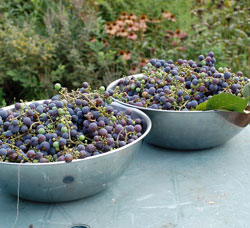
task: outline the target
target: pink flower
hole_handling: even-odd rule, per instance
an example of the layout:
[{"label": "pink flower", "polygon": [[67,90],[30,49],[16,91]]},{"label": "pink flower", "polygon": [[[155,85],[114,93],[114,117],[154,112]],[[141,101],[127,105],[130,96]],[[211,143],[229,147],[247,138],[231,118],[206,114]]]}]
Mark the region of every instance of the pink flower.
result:
[{"label": "pink flower", "polygon": [[182,51],[186,50],[186,47],[184,46],[182,46],[178,48],[180,49],[178,50]]},{"label": "pink flower", "polygon": [[136,40],[137,39],[137,35],[134,33],[130,33],[127,38],[132,40]]},{"label": "pink flower", "polygon": [[178,46],[178,43],[175,41],[174,41],[170,44],[173,46]]}]

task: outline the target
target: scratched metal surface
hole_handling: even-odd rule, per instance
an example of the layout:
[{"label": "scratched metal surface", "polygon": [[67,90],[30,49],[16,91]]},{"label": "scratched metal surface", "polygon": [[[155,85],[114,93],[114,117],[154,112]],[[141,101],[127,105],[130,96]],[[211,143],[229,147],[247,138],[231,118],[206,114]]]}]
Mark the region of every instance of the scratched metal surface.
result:
[{"label": "scratched metal surface", "polygon": [[[113,186],[101,193],[92,197],[73,202],[56,204],[44,204],[20,200],[19,217],[15,228],[28,228],[31,223],[34,228],[66,228],[74,224],[87,224],[91,228],[212,228],[250,228],[250,126],[237,136],[225,145],[201,151],[187,152],[173,151],[155,147],[145,143],[135,159],[121,178],[115,182]],[[5,190],[0,188],[0,228],[11,228],[16,216],[16,198],[8,195]]]}]

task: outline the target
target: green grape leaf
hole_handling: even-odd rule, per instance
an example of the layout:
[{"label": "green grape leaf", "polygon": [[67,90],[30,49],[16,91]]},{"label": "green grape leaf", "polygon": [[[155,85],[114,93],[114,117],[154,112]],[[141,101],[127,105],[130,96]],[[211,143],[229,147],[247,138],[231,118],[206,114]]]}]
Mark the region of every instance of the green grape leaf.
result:
[{"label": "green grape leaf", "polygon": [[232,94],[226,93],[221,93],[219,94],[214,96],[208,100],[206,107],[207,110],[217,110],[221,109],[223,110],[234,111],[243,113],[247,106],[249,98],[241,98],[236,96]]},{"label": "green grape leaf", "polygon": [[201,103],[197,106],[195,110],[198,111],[202,111],[207,110],[207,102],[208,104],[207,100],[206,102]]},{"label": "green grape leaf", "polygon": [[[243,95],[246,99],[248,97],[250,97],[250,83],[249,83],[245,85],[243,91]],[[249,98],[248,103],[249,107],[250,105],[250,98]]]}]

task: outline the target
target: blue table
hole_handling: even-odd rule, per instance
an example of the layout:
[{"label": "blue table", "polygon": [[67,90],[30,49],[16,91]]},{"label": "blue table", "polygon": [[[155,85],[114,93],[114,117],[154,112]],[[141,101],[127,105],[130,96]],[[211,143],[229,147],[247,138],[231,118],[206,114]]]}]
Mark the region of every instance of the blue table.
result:
[{"label": "blue table", "polygon": [[[210,228],[250,228],[250,126],[237,136],[225,145],[210,149],[192,152],[167,150],[144,143],[139,153],[123,175],[108,189],[94,196],[74,202],[51,204],[39,203],[20,200],[19,215],[15,228],[28,228],[31,223],[34,228],[67,228],[74,224],[86,224],[91,228]],[[0,228],[11,228],[16,218],[16,198],[9,195],[0,186]]]}]

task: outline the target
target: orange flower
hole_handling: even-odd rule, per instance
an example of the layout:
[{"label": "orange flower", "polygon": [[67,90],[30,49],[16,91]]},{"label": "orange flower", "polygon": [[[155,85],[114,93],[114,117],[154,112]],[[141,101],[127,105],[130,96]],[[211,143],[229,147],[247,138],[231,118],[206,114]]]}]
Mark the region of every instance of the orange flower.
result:
[{"label": "orange flower", "polygon": [[166,39],[171,38],[174,36],[174,32],[172,30],[168,30],[166,36],[165,37]]},{"label": "orange flower", "polygon": [[126,54],[123,55],[123,59],[126,60],[132,59],[131,58],[131,53],[132,52],[128,51],[124,53]]},{"label": "orange flower", "polygon": [[132,75],[133,75],[139,72],[140,69],[135,66],[137,65],[133,65],[129,71],[129,74]]},{"label": "orange flower", "polygon": [[175,33],[175,37],[177,37],[181,39],[182,40],[184,40],[188,38],[188,36],[187,32],[180,33],[182,32],[178,29],[177,29]]},{"label": "orange flower", "polygon": [[178,43],[175,41],[174,41],[170,44],[173,46],[178,46]]},{"label": "orange flower", "polygon": [[91,37],[90,42],[93,43],[96,41],[95,37]]},{"label": "orange flower", "polygon": [[135,33],[131,32],[131,34],[130,32],[127,38],[132,40],[136,40],[137,39],[137,35]]},{"label": "orange flower", "polygon": [[120,50],[118,54],[120,56],[125,60],[127,60],[131,59],[131,52],[129,51]]},{"label": "orange flower", "polygon": [[147,21],[147,16],[144,14],[141,15],[139,20],[143,21]]},{"label": "orange flower", "polygon": [[186,50],[186,47],[184,46],[182,46],[178,48],[180,49],[178,50],[182,51]]},{"label": "orange flower", "polygon": [[127,19],[128,15],[127,15],[126,11],[124,11],[122,12],[120,17],[123,19]]},{"label": "orange flower", "polygon": [[144,21],[140,21],[142,22],[139,22],[138,26],[139,30],[143,31],[144,33],[146,31],[147,27],[146,23]]},{"label": "orange flower", "polygon": [[120,30],[117,34],[117,36],[126,37],[128,36],[128,31],[127,33],[126,29],[124,29]]},{"label": "orange flower", "polygon": [[140,63],[139,61],[139,65],[142,67],[145,66],[148,62],[149,61],[144,58],[141,58]]},{"label": "orange flower", "polygon": [[180,29],[176,29],[175,34],[177,35],[181,33]]},{"label": "orange flower", "polygon": [[123,16],[127,16],[127,12],[125,11],[124,11],[120,14]]},{"label": "orange flower", "polygon": [[129,32],[138,31],[138,27],[134,24],[129,24],[127,30]]},{"label": "orange flower", "polygon": [[120,56],[125,54],[125,51],[124,50],[120,50],[118,53],[119,57]]},{"label": "orange flower", "polygon": [[132,13],[129,14],[129,19],[135,21],[137,20],[137,16]]},{"label": "orange flower", "polygon": [[114,35],[115,34],[117,30],[115,26],[107,26],[109,27],[105,27],[105,29],[106,33],[110,35]]},{"label": "orange flower", "polygon": [[[140,31],[144,33],[145,32],[147,28],[147,24],[148,20],[146,15],[145,14],[141,15],[139,19],[132,13],[129,14],[125,11],[123,11],[116,21],[112,22],[106,22],[105,30],[108,35],[120,37],[127,37],[127,38],[132,40],[136,40],[138,36],[137,32]],[[156,20],[155,20],[155,22],[160,22]]]},{"label": "orange flower", "polygon": [[133,20],[126,19],[125,22],[125,24],[129,24],[133,23]]},{"label": "orange flower", "polygon": [[106,39],[102,39],[102,41],[105,47],[108,46],[108,43]]},{"label": "orange flower", "polygon": [[160,19],[152,18],[150,18],[150,20],[149,18],[147,22],[152,23],[160,23],[162,21]]},{"label": "orange flower", "polygon": [[166,19],[171,21],[176,22],[176,20],[173,14],[169,12],[163,11],[162,13],[162,17]]},{"label": "orange flower", "polygon": [[122,25],[123,27],[125,24],[124,20],[118,19],[116,22],[117,25],[120,26]]},{"label": "orange flower", "polygon": [[180,35],[179,37],[182,41],[188,38],[188,36],[187,32],[185,32],[181,34]]}]

